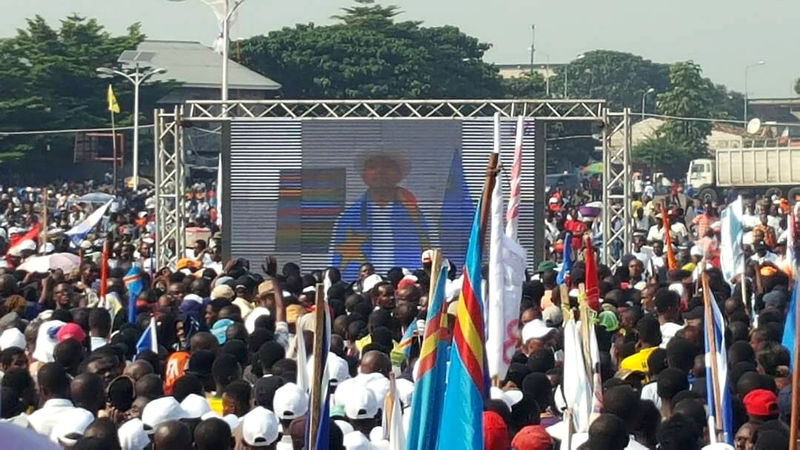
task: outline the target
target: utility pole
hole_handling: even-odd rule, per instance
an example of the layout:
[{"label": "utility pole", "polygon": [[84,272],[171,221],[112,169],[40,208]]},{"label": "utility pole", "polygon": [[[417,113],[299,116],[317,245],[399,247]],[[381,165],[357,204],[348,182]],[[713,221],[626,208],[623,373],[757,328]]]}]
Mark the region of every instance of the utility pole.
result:
[{"label": "utility pole", "polygon": [[531,35],[530,58],[530,74],[532,75],[534,71],[534,66],[535,44],[535,24],[531,24]]}]

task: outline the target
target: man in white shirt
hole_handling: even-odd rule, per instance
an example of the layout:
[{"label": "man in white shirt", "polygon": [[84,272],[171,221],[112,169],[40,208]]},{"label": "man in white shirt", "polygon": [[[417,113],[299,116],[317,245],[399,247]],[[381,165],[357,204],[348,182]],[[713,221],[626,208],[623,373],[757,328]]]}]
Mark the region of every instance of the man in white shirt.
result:
[{"label": "man in white shirt", "polygon": [[39,389],[40,401],[42,401],[42,407],[30,414],[28,420],[32,428],[39,434],[49,436],[54,426],[61,421],[75,408],[69,397],[69,378],[63,367],[56,363],[47,363],[40,368],[37,374],[37,378]]}]

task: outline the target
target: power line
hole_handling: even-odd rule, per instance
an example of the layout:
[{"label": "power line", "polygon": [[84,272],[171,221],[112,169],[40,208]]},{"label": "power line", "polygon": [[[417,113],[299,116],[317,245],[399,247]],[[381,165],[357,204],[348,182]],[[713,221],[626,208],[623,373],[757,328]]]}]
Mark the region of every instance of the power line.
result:
[{"label": "power line", "polygon": [[[70,129],[44,130],[14,131],[0,131],[0,137],[9,136],[32,135],[43,135],[66,134],[70,134],[84,132],[89,132],[122,131],[133,130],[134,126],[128,126],[124,127],[106,128],[92,128]],[[152,123],[148,125],[139,125],[140,129],[154,128]]]}]

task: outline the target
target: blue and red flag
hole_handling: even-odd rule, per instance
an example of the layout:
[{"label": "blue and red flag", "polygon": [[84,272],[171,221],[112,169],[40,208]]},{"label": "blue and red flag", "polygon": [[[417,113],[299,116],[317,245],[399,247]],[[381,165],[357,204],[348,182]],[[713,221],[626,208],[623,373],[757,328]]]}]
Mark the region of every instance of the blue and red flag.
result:
[{"label": "blue and red flag", "polygon": [[136,266],[132,266],[126,274],[123,280],[129,294],[128,301],[128,323],[135,323],[137,314],[136,309],[136,302],[139,295],[144,290],[144,283],[143,283],[141,270]]},{"label": "blue and red flag", "polygon": [[483,304],[481,293],[481,262],[480,215],[481,207],[479,202],[475,215],[467,249],[462,288],[458,303],[456,319],[450,353],[450,361],[442,411],[448,411],[442,417],[439,435],[438,449],[448,449],[481,450],[483,446],[483,438],[482,423],[484,399],[488,393],[488,378],[485,371],[485,345]]},{"label": "blue and red flag", "polygon": [[429,298],[429,305],[425,325],[424,336],[420,350],[417,381],[412,399],[411,415],[406,442],[406,450],[420,450],[435,449],[438,436],[444,397],[447,360],[447,350],[448,340],[446,335],[447,323],[446,305],[444,296],[449,267],[445,264],[441,264],[441,254],[437,249],[434,253],[434,268],[440,266],[439,270],[432,273],[431,285],[432,289]]},{"label": "blue and red flag", "polygon": [[410,358],[413,345],[414,338],[418,336],[419,334],[416,320],[413,320],[406,329],[400,341],[397,346],[396,350],[402,351],[406,358],[406,359]]}]

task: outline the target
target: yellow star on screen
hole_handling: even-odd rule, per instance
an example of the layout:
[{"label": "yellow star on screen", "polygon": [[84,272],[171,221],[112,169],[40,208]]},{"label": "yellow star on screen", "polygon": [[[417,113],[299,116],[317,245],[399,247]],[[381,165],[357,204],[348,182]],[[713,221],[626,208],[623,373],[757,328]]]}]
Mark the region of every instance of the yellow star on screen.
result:
[{"label": "yellow star on screen", "polygon": [[336,252],[341,255],[341,259],[340,268],[345,268],[351,262],[355,262],[360,263],[366,260],[362,247],[366,241],[368,236],[366,233],[355,233],[350,229],[345,232],[345,239],[336,248]]}]

